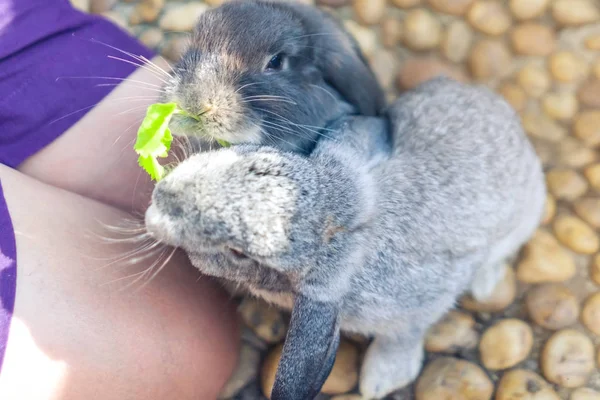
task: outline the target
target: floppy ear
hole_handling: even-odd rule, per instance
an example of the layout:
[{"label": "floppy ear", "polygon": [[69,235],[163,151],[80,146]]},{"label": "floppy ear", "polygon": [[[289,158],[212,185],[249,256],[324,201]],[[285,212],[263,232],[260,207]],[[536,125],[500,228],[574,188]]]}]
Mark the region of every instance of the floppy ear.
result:
[{"label": "floppy ear", "polygon": [[358,114],[369,116],[379,115],[386,104],[384,93],[367,61],[354,38],[343,26],[340,22],[326,12],[317,8],[291,2],[280,5],[290,7],[301,20],[307,31],[307,37],[312,41],[311,45],[315,50],[315,63],[324,76],[325,81],[357,109]]},{"label": "floppy ear", "polygon": [[271,400],[313,400],[319,393],[330,373],[334,363],[340,339],[339,322],[339,314],[337,306],[332,303],[319,302],[310,299],[302,294],[298,294],[295,300],[290,326],[285,341],[274,384],[271,395]]}]

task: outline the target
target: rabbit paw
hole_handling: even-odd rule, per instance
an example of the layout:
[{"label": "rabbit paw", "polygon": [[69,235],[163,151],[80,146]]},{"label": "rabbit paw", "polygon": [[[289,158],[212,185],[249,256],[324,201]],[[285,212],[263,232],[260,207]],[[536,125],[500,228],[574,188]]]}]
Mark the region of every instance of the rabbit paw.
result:
[{"label": "rabbit paw", "polygon": [[493,293],[496,287],[505,275],[507,266],[502,263],[498,263],[500,264],[485,265],[476,272],[475,277],[471,284],[471,294],[474,299],[481,302],[488,300]]},{"label": "rabbit paw", "polygon": [[366,354],[361,373],[360,382],[360,391],[363,399],[380,399],[406,386],[416,379],[422,367],[424,352],[422,339],[415,341],[411,340],[412,344],[408,344],[406,340],[377,337],[370,346]]}]

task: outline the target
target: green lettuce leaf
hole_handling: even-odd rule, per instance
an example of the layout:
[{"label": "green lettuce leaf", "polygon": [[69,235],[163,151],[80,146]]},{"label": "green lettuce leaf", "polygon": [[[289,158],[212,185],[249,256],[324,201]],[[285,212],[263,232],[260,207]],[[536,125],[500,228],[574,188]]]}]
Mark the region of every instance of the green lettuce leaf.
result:
[{"label": "green lettuce leaf", "polygon": [[173,115],[178,112],[176,103],[157,103],[148,107],[146,116],[138,130],[136,144],[135,142],[134,149],[139,156],[138,162],[141,167],[150,175],[151,179],[158,181],[164,177],[165,170],[163,166],[159,164],[157,157],[163,158],[167,156],[170,149],[173,137],[168,126]]},{"label": "green lettuce leaf", "polygon": [[[173,140],[172,134],[168,126],[173,115],[178,114],[190,115],[178,108],[176,103],[156,103],[149,106],[147,110],[146,115],[137,133],[137,137],[134,149],[139,156],[138,163],[150,176],[152,180],[159,181],[165,176],[166,170],[158,161],[157,158],[163,158],[167,157]],[[229,147],[230,143],[220,139],[215,139],[222,147]]]}]

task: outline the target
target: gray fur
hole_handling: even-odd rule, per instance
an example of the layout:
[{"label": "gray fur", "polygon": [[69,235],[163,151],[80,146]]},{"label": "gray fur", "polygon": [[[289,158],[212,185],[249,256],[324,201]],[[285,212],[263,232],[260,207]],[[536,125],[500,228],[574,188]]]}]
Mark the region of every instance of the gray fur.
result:
[{"label": "gray fur", "polygon": [[267,147],[245,144],[211,153],[196,154],[183,162],[156,186],[146,217],[147,229],[158,239],[186,250],[193,264],[204,273],[229,280],[250,292],[288,308],[296,295],[338,308],[341,330],[375,336],[362,368],[360,386],[364,398],[380,398],[414,380],[421,367],[423,337],[427,329],[443,315],[474,282],[492,288],[499,279],[496,266],[519,249],[533,233],[541,219],[545,198],[545,185],[541,165],[520,124],[518,116],[504,100],[486,88],[461,84],[446,78],[436,78],[401,96],[390,108],[385,118],[348,116],[331,125],[330,137],[321,139],[309,157]]},{"label": "gray fur", "polygon": [[[383,92],[354,40],[334,18],[317,8],[299,4],[253,0],[229,2],[202,14],[194,30],[189,47],[175,68],[161,101],[174,102],[201,121],[180,115],[173,118],[172,129],[174,134],[198,137],[209,142],[216,138],[235,144],[252,143],[272,146],[305,154],[310,152],[323,133],[320,129],[342,115],[354,112],[363,115],[376,115],[385,105]],[[270,58],[282,52],[287,56],[281,71],[264,71]]]}]

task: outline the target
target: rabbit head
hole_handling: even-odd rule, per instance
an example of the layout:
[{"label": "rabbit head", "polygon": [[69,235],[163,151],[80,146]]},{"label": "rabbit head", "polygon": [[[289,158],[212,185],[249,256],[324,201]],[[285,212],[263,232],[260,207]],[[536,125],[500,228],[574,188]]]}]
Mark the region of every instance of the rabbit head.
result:
[{"label": "rabbit head", "polygon": [[352,36],[331,16],[317,8],[295,3],[251,0],[228,2],[201,15],[194,31],[188,48],[175,66],[171,79],[165,87],[162,102],[175,102],[190,115],[177,115],[172,122],[173,134],[210,139],[220,139],[234,144],[247,143],[263,144],[306,154],[313,148],[322,128],[340,115],[354,112],[363,115],[376,115],[383,107],[385,102],[383,92]]}]

